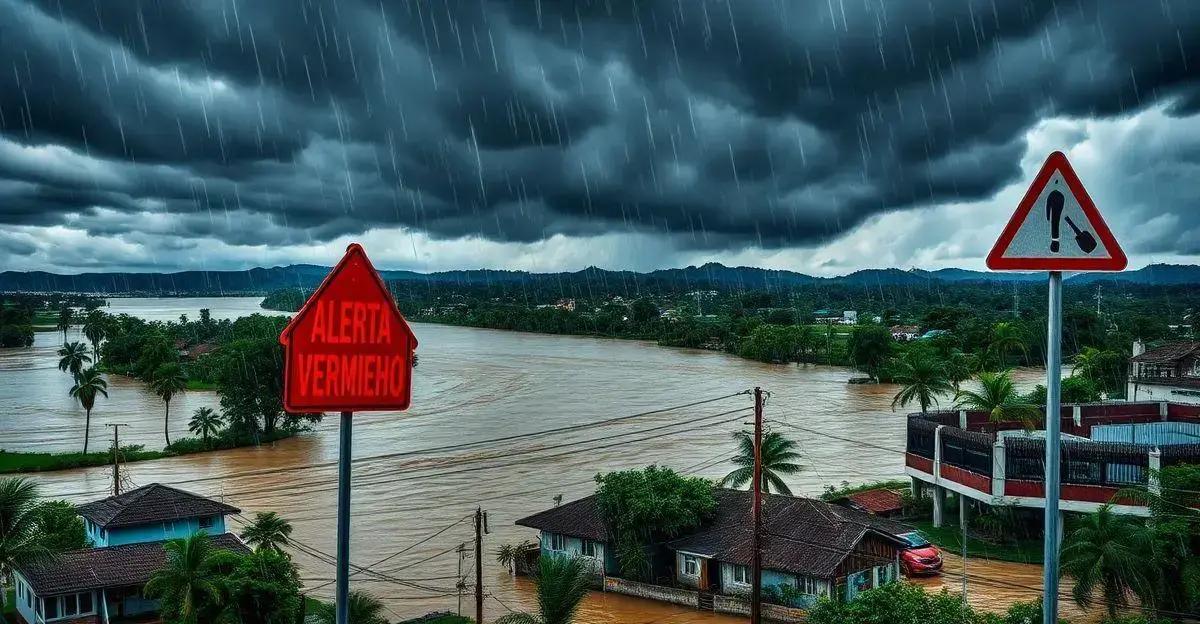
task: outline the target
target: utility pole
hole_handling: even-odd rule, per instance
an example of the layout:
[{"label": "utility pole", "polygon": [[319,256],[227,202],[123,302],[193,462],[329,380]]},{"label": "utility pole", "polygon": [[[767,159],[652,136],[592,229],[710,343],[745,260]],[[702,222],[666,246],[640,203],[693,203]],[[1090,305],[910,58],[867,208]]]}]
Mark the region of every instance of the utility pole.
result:
[{"label": "utility pole", "polygon": [[458,600],[457,609],[457,613],[461,618],[462,612],[462,608],[463,590],[465,585],[462,568],[465,555],[465,543],[461,543],[457,548],[458,560],[457,596]]},{"label": "utility pole", "polygon": [[120,495],[120,478],[119,455],[120,448],[119,441],[119,427],[128,427],[128,425],[123,423],[110,423],[105,425],[113,428],[113,441],[112,452],[113,456],[112,471],[112,489],[114,497]]},{"label": "utility pole", "polygon": [[481,507],[477,507],[475,518],[475,590],[476,612],[476,622],[480,624],[484,622],[483,617],[483,587],[482,564],[483,557],[482,548],[483,522],[484,517]]},{"label": "utility pole", "polygon": [[761,511],[762,501],[761,483],[762,477],[762,456],[761,452],[763,420],[763,395],[760,387],[754,388],[755,405],[754,446],[755,451],[752,486],[753,492],[753,534],[752,541],[753,547],[751,609],[751,624],[761,624],[761,589],[762,515]]},{"label": "utility pole", "polygon": [[967,519],[967,512],[968,498],[959,492],[959,510],[962,535],[962,600],[965,605],[968,601],[968,583],[967,570],[968,548],[967,542],[968,538]]}]

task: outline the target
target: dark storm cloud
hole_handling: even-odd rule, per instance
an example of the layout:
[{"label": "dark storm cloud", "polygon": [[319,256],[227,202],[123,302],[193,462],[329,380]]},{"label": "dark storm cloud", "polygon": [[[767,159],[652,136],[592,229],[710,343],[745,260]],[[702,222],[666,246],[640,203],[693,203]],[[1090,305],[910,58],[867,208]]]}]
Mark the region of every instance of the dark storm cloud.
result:
[{"label": "dark storm cloud", "polygon": [[1170,101],[1175,115],[1200,110],[1200,6],[1190,2],[873,2],[540,2],[533,0],[381,3],[340,1],[78,2],[0,0],[0,220],[16,224],[72,223],[101,235],[151,228],[138,214],[170,214],[172,234],[270,246],[327,239],[381,225],[409,225],[441,238],[469,235],[519,241],[617,231],[662,232],[703,248],[812,244],[839,235],[880,211],[988,197],[1019,175],[1026,131],[1050,116],[1114,117]]}]

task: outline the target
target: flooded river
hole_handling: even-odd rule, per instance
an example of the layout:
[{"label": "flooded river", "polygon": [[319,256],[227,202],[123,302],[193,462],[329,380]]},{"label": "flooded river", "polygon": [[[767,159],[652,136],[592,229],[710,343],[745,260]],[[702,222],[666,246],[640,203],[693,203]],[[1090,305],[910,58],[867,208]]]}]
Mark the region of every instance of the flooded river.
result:
[{"label": "flooded river", "polygon": [[[652,343],[519,333],[415,324],[420,346],[411,411],[363,414],[354,418],[353,562],[375,572],[354,575],[352,585],[381,597],[394,617],[457,609],[458,546],[474,537],[468,517],[480,505],[488,512],[490,534],[485,537],[484,556],[487,617],[536,606],[527,581],[512,579],[493,557],[497,546],[536,537],[533,531],[512,525],[516,519],[553,505],[556,495],[568,500],[592,493],[595,473],[656,463],[703,476],[720,477],[732,468],[726,460],[735,450],[729,436],[751,418],[752,397],[741,395],[680,409],[658,410],[762,387],[771,393],[765,412],[768,424],[801,442],[806,470],[788,481],[796,494],[819,494],[826,485],[903,477],[904,416],[890,409],[894,386],[846,384],[855,372],[839,367],[766,365],[712,352],[663,348]],[[127,476],[134,485],[161,482],[222,499],[241,508],[245,516],[270,509],[291,520],[304,551],[295,554],[307,587],[320,597],[332,596],[338,420],[329,417],[312,433],[271,445],[131,464]],[[69,377],[55,368],[62,333],[38,333],[34,348],[0,351],[0,447],[10,450],[68,450],[82,447],[83,412],[68,398]],[[162,402],[137,381],[118,377],[110,379],[110,398],[98,400],[92,423],[92,446],[108,446],[106,423],[126,423],[122,439],[156,448],[163,446]],[[585,601],[580,623],[731,622],[742,620],[598,592]],[[1035,597],[1041,580],[1039,567],[971,561],[971,577],[996,578],[999,584],[973,586],[972,602],[991,608]],[[113,299],[109,310],[165,320],[208,306],[216,319],[258,312],[255,298],[216,299]],[[37,475],[47,493],[81,502],[103,496],[110,487],[108,468]],[[172,402],[172,437],[186,435],[186,419],[199,406],[218,406],[213,392],[187,392]],[[443,448],[652,411],[656,413],[601,426],[574,428],[543,436],[451,449]],[[1017,371],[1023,388],[1040,381],[1038,370]],[[474,612],[470,591],[462,601],[464,612]],[[465,573],[473,564],[469,554],[460,560]],[[956,592],[957,579],[949,575],[943,581]]]}]

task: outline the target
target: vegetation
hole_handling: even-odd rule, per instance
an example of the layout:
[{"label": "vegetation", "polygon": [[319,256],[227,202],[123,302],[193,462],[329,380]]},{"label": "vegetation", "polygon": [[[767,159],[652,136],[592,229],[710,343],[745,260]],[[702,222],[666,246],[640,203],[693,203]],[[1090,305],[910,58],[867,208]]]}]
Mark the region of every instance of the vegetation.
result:
[{"label": "vegetation", "polygon": [[73,506],[63,501],[40,502],[40,491],[36,482],[21,478],[0,479],[0,596],[7,598],[11,595],[5,590],[12,577],[13,567],[19,563],[36,563],[63,551],[82,547],[85,538],[82,520],[75,515]]},{"label": "vegetation", "polygon": [[1109,505],[1105,505],[1096,512],[1085,516],[1064,541],[1061,554],[1060,574],[1074,578],[1073,598],[1081,606],[1092,607],[1099,593],[1110,618],[1115,618],[1118,608],[1127,607],[1134,596],[1150,598],[1149,603],[1153,604],[1153,559],[1145,555],[1151,551],[1151,533],[1137,520],[1113,512]]},{"label": "vegetation", "polygon": [[150,389],[164,401],[164,433],[167,447],[171,445],[169,434],[169,419],[170,403],[175,394],[182,392],[187,388],[187,380],[180,366],[174,363],[165,363],[155,369],[150,380]]},{"label": "vegetation", "polygon": [[811,624],[1036,624],[1041,622],[1042,612],[1040,602],[1015,604],[1003,615],[975,611],[956,594],[944,590],[936,593],[928,592],[919,586],[902,582],[895,582],[859,593],[855,600],[847,603],[821,598],[809,612],[807,621]]},{"label": "vegetation", "polygon": [[300,594],[301,584],[298,574],[290,559],[275,551],[261,550],[244,555],[216,548],[206,533],[200,532],[186,538],[170,540],[164,545],[167,555],[167,565],[152,576],[145,588],[145,595],[160,600],[160,613],[167,621],[190,624],[205,622],[238,622],[242,624],[288,624],[295,622],[304,603]]},{"label": "vegetation", "polygon": [[202,441],[207,447],[210,443],[210,438],[216,436],[222,428],[224,421],[222,415],[207,407],[201,407],[196,410],[193,415],[188,424],[189,432],[201,436]]},{"label": "vegetation", "polygon": [[90,433],[90,417],[97,396],[108,397],[107,388],[107,383],[95,368],[88,368],[79,373],[75,378],[75,383],[69,391],[69,395],[77,400],[85,412],[85,434],[83,454],[87,456]]},{"label": "vegetation", "polygon": [[1036,406],[1028,402],[1016,390],[1008,371],[1000,372],[983,372],[978,375],[979,390],[958,390],[955,409],[987,412],[993,422],[1021,422],[1028,428],[1033,428],[1042,418],[1041,410]]},{"label": "vegetation", "polygon": [[[352,590],[349,595],[348,607],[349,615],[348,619],[350,624],[389,624],[384,614],[384,605],[379,600],[369,593],[359,590]],[[321,624],[336,624],[336,608],[334,604],[322,602],[313,610],[317,621]]]},{"label": "vegetation", "polygon": [[537,589],[538,605],[538,613],[511,613],[496,620],[496,624],[571,624],[581,602],[588,592],[590,577],[587,566],[582,559],[562,556],[540,557],[534,580]]},{"label": "vegetation", "polygon": [[643,470],[619,471],[597,476],[597,500],[603,516],[615,535],[616,547],[615,555],[623,576],[635,579],[646,579],[653,568],[649,546],[658,540],[677,536],[684,531],[699,525],[715,512],[716,502],[710,482],[701,478],[681,476],[670,469],[651,465]]},{"label": "vegetation", "polygon": [[[797,474],[803,468],[796,462],[801,456],[798,450],[798,444],[775,431],[768,431],[762,437],[762,459],[760,491],[769,493],[773,490],[777,493],[791,495],[791,491],[781,476]],[[729,461],[738,466],[720,481],[719,485],[740,488],[750,485],[753,480],[753,472],[755,461],[755,448],[753,434],[744,430],[732,434],[738,446],[738,453]]]},{"label": "vegetation", "polygon": [[911,348],[897,359],[893,367],[892,380],[902,386],[892,402],[892,409],[907,407],[911,403],[917,403],[922,413],[927,412],[930,406],[938,404],[938,396],[952,394],[956,390],[946,366],[930,350],[919,348]]},{"label": "vegetation", "polygon": [[59,349],[57,353],[60,357],[58,367],[60,371],[69,372],[74,377],[78,377],[84,365],[92,362],[92,358],[88,353],[87,346],[80,342],[76,342],[66,343],[65,341],[63,347]]},{"label": "vegetation", "polygon": [[260,305],[263,309],[290,312],[295,312],[299,310],[307,298],[312,293],[296,288],[285,288],[268,293]]},{"label": "vegetation", "polygon": [[293,528],[289,522],[273,512],[258,512],[252,522],[244,528],[241,534],[242,539],[257,551],[272,551],[284,555],[283,547],[289,544],[289,537],[292,532]]}]

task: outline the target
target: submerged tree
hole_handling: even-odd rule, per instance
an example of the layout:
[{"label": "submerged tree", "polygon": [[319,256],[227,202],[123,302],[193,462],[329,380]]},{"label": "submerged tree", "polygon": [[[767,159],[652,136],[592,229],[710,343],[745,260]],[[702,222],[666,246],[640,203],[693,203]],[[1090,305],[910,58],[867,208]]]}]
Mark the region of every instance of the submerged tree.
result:
[{"label": "submerged tree", "polygon": [[90,416],[95,404],[96,396],[101,395],[107,398],[107,382],[93,366],[84,370],[76,376],[76,382],[69,392],[70,396],[76,399],[85,410],[85,437],[83,453],[87,454],[90,434]]},{"label": "submerged tree", "polygon": [[170,402],[175,395],[185,390],[187,386],[187,380],[179,364],[164,364],[156,369],[150,382],[151,390],[163,400],[165,408],[164,415],[164,433],[167,447],[171,445],[169,434],[169,416]]},{"label": "submerged tree", "polygon": [[60,357],[58,365],[58,370],[66,372],[70,372],[73,377],[78,377],[84,366],[92,362],[92,358],[88,353],[87,347],[84,343],[76,341],[77,342],[64,343],[57,353]]},{"label": "submerged tree", "polygon": [[[802,466],[795,462],[802,457],[796,450],[798,446],[795,441],[788,439],[778,432],[768,431],[763,435],[762,469],[760,491],[768,493],[773,492],[790,495],[791,491],[781,476],[797,474],[802,470]],[[738,453],[730,461],[739,467],[730,472],[720,481],[718,485],[742,488],[752,482],[755,459],[754,438],[750,432],[741,431],[732,434],[738,445]]]},{"label": "submerged tree", "polygon": [[242,530],[241,537],[256,550],[267,550],[283,554],[283,547],[289,544],[289,537],[293,529],[290,523],[275,512],[258,512],[252,522]]},{"label": "submerged tree", "polygon": [[537,613],[512,613],[497,619],[496,624],[569,624],[574,621],[575,613],[589,589],[590,575],[588,564],[582,558],[562,556],[544,556],[539,559],[538,569],[533,579],[537,589],[538,605]]},{"label": "submerged tree", "polygon": [[937,396],[954,392],[945,366],[932,354],[922,349],[911,348],[896,363],[892,373],[892,380],[902,386],[893,399],[892,406],[893,411],[898,406],[902,408],[914,402],[919,405],[922,413],[927,412],[931,404],[937,404]]},{"label": "submerged tree", "polygon": [[208,448],[210,438],[216,436],[219,432],[223,423],[223,416],[219,413],[208,407],[201,407],[196,410],[190,420],[188,426],[189,432],[201,436],[203,444]]}]

